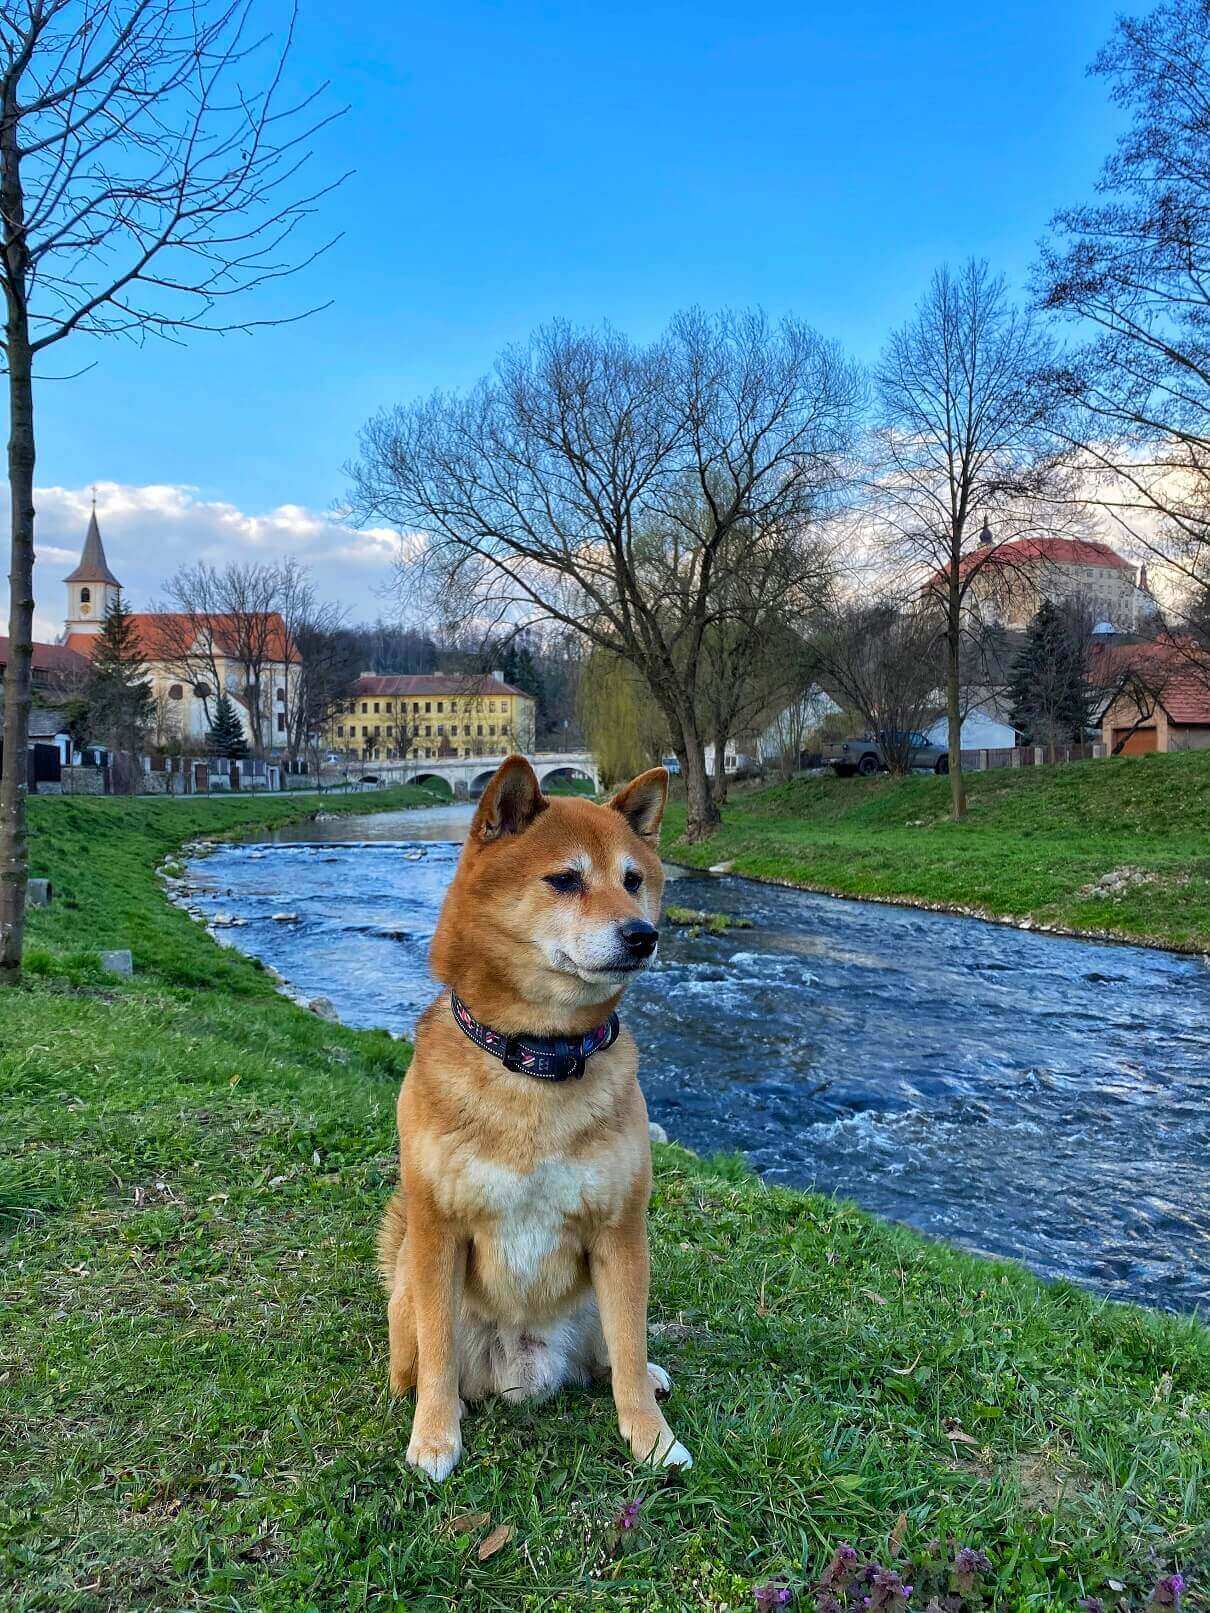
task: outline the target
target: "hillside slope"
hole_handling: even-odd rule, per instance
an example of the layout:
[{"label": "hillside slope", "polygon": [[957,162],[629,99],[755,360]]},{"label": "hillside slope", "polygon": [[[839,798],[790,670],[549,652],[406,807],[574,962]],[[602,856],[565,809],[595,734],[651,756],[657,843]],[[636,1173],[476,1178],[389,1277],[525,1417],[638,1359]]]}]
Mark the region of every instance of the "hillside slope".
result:
[{"label": "hillside slope", "polygon": [[736,794],[725,810],[723,829],[704,845],[685,846],[683,808],[672,804],[662,849],[674,860],[702,867],[732,860],[736,872],[845,895],[909,901],[1193,951],[1210,951],[1210,751],[1178,755],[1112,759],[972,775],[969,780],[969,818],[958,826],[948,821],[949,787],[945,778],[810,779]]}]

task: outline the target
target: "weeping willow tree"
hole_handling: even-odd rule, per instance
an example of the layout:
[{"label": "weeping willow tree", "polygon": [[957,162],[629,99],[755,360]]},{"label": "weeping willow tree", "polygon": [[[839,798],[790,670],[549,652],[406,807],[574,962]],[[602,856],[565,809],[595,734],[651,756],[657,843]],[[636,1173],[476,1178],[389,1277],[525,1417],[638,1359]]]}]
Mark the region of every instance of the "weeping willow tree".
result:
[{"label": "weeping willow tree", "polygon": [[590,749],[597,760],[605,786],[617,784],[658,763],[671,747],[667,723],[641,675],[630,663],[600,648],[592,650],[581,670],[577,696],[577,714]]}]

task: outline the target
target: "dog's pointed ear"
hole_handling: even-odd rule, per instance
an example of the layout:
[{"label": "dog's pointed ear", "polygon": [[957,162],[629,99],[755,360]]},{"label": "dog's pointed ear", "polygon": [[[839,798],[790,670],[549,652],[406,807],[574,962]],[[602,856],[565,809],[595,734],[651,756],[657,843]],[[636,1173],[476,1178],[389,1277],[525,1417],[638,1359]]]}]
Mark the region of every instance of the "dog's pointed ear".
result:
[{"label": "dog's pointed ear", "polygon": [[636,834],[654,847],[658,844],[660,825],[667,801],[669,777],[668,771],[661,766],[641,774],[625,786],[609,801],[608,806],[625,817]]},{"label": "dog's pointed ear", "polygon": [[542,792],[531,764],[522,756],[514,754],[505,760],[485,788],[472,823],[471,836],[485,842],[523,833],[549,804]]}]

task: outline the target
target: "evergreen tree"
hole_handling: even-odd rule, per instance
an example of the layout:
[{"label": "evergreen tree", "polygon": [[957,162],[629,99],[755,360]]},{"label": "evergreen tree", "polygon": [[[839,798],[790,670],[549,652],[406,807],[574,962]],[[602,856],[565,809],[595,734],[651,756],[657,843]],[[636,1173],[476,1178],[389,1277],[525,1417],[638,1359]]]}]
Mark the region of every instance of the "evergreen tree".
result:
[{"label": "evergreen tree", "polygon": [[239,717],[229,696],[225,693],[221,693],[216,703],[214,719],[207,735],[207,745],[212,755],[233,759],[242,759],[248,755],[248,746]]},{"label": "evergreen tree", "polygon": [[1090,719],[1093,696],[1088,679],[1088,638],[1085,624],[1077,610],[1046,600],[1033,619],[1012,673],[1009,689],[1012,724],[1026,736],[1027,743],[1046,744],[1052,761],[1058,743],[1082,740]]},{"label": "evergreen tree", "polygon": [[117,751],[134,755],[140,752],[153,717],[154,699],[147,666],[130,613],[120,592],[106,613],[93,657],[87,692],[87,727],[96,739]]}]

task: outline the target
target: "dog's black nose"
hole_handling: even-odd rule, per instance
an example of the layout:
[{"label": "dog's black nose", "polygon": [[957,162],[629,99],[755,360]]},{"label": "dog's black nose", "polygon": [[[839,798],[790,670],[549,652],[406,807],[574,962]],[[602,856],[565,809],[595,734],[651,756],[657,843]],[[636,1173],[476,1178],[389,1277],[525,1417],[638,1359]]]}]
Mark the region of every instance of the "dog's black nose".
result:
[{"label": "dog's black nose", "polygon": [[619,928],[619,935],[629,954],[636,958],[644,958],[650,956],[654,951],[658,942],[658,930],[645,920],[635,918],[625,921]]}]

